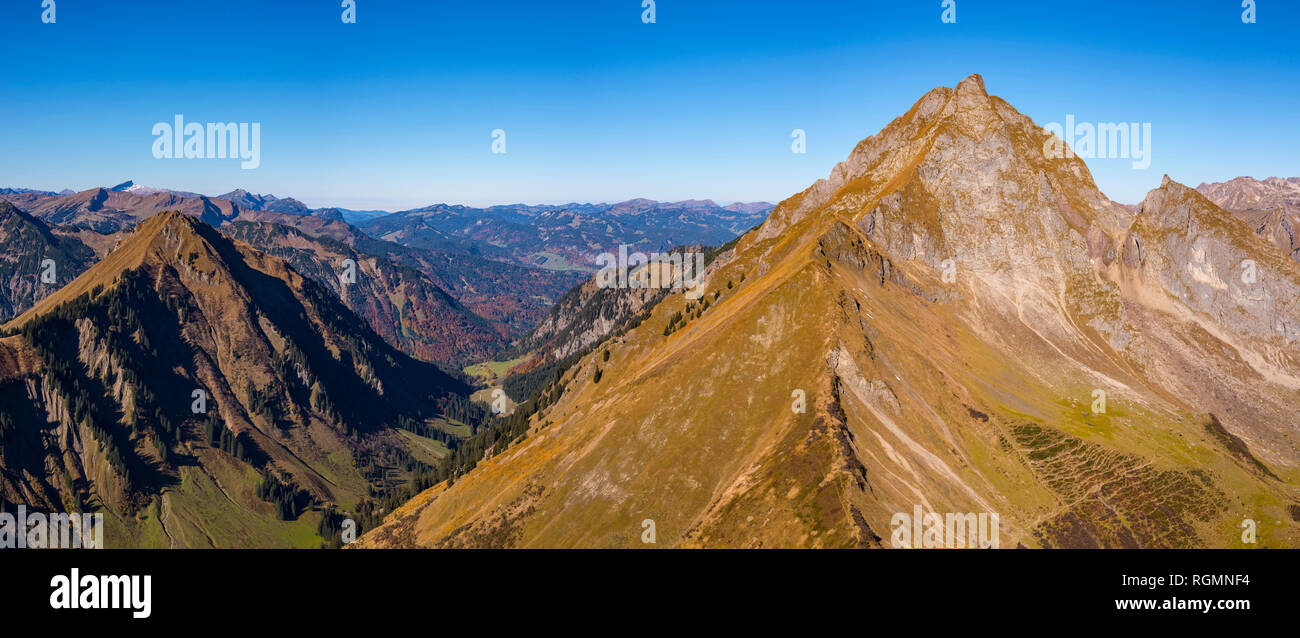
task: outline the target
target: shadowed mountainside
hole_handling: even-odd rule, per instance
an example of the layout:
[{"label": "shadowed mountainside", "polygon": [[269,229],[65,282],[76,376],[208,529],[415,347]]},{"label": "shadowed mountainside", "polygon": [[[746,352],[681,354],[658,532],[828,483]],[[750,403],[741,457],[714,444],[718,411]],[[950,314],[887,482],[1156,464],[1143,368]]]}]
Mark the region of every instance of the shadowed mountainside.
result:
[{"label": "shadowed mountainside", "polygon": [[467,388],[429,364],[416,361],[389,346],[324,287],[292,270],[285,262],[230,241],[205,224],[177,212],[163,212],[146,220],[100,263],[5,326],[9,335],[0,341],[0,390],[6,408],[0,427],[0,505],[25,504],[29,509],[105,512],[109,546],[264,547],[320,545],[326,507],[360,514],[434,465],[465,426],[444,418]]},{"label": "shadowed mountainside", "polygon": [[[0,321],[6,320],[34,305],[38,301],[48,296],[86,270],[95,261],[96,253],[74,234],[53,229],[43,222],[24,213],[8,202],[0,201],[0,246],[4,247],[0,259]],[[53,277],[53,282],[47,282],[46,272]]]}]

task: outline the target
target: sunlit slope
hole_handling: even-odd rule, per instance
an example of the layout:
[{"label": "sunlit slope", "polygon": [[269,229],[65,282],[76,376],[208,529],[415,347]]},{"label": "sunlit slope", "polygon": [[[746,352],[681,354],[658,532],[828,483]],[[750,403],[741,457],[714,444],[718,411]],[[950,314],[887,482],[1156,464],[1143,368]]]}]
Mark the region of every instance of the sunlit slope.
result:
[{"label": "sunlit slope", "polygon": [[[563,398],[541,414],[527,438],[454,481],[427,491],[361,540],[361,546],[644,547],[644,520],[653,520],[657,546],[752,547],[855,547],[891,545],[891,518],[897,513],[997,513],[1002,547],[1241,547],[1245,518],[1257,526],[1257,546],[1300,546],[1296,440],[1300,398],[1284,373],[1296,344],[1285,330],[1266,336],[1253,321],[1226,321],[1231,295],[1209,302],[1174,287],[1191,264],[1173,245],[1146,239],[1165,224],[1158,194],[1137,217],[1109,203],[1078,158],[1047,156],[1048,134],[995,96],[973,75],[953,89],[936,88],[816,185],[780,204],[766,223],[710,268],[706,307],[674,293],[638,328],[599,348],[566,374]],[[1272,246],[1207,225],[1186,240],[1210,242],[1213,260],[1257,258],[1275,278],[1266,292],[1251,293],[1292,326],[1295,312],[1284,297],[1300,277],[1263,251]],[[1144,251],[1125,250],[1136,234]]]}]

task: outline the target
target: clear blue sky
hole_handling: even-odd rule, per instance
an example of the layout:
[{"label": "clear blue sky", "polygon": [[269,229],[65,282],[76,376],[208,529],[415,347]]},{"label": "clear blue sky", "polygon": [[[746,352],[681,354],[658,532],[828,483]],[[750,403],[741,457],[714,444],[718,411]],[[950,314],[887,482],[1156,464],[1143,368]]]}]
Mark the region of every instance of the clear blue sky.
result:
[{"label": "clear blue sky", "polygon": [[[1242,24],[1240,0],[1056,2],[957,0],[957,24],[942,24],[940,0],[768,1],[658,0],[656,24],[643,25],[641,1],[358,0],[357,24],[342,24],[340,0],[287,1],[251,0],[57,0],[57,23],[42,25],[40,0],[6,0],[0,4],[0,186],[80,189],[122,181],[215,194],[237,187],[301,199],[312,206],[401,209],[440,201],[471,204],[701,198],[778,201],[804,188],[935,85],[951,86],[970,73],[982,73],[988,88],[1042,124],[1073,114],[1081,121],[1152,122],[1152,165],[1140,172],[1123,159],[1089,161],[1102,190],[1118,201],[1136,202],[1166,174],[1191,185],[1241,176],[1300,175],[1300,1],[1258,0],[1257,24]],[[151,126],[180,112],[190,121],[261,122],[261,167],[242,171],[234,160],[158,160],[151,155]],[[807,154],[790,153],[791,130],[807,130]],[[507,155],[491,154],[491,131],[507,132]]]}]

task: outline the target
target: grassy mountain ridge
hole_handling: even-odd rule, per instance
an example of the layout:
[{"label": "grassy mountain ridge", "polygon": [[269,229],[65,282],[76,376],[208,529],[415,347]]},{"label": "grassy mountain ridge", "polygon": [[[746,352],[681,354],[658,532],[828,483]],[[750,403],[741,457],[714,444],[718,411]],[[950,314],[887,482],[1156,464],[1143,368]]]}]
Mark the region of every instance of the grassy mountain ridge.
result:
[{"label": "grassy mountain ridge", "polygon": [[[1240,221],[1170,181],[1154,192],[1136,216],[1099,193],[1085,164],[1075,156],[1043,152],[1058,141],[970,76],[953,88],[935,88],[807,190],[780,203],[763,225],[710,267],[704,300],[669,294],[642,323],[566,367],[514,444],[485,457],[453,484],[436,484],[357,542],[360,547],[643,547],[647,520],[653,523],[659,547],[891,547],[897,513],[998,513],[1001,547],[1237,547],[1244,518],[1257,522],[1263,547],[1300,546],[1300,468],[1294,417],[1300,410],[1294,371],[1296,270],[1251,233],[1228,225]],[[1270,273],[1258,286],[1228,277],[1248,257]],[[1272,333],[1260,318],[1274,312]]]},{"label": "grassy mountain ridge", "polygon": [[466,388],[431,365],[410,358],[388,345],[323,286],[295,272],[285,262],[229,241],[212,228],[179,213],[167,212],[149,218],[99,264],[7,325],[0,382],[7,405],[30,406],[7,415],[0,441],[0,500],[37,509],[105,512],[110,546],[318,546],[324,507],[359,513],[432,468],[437,459],[395,428],[451,440],[456,426],[444,417]]}]

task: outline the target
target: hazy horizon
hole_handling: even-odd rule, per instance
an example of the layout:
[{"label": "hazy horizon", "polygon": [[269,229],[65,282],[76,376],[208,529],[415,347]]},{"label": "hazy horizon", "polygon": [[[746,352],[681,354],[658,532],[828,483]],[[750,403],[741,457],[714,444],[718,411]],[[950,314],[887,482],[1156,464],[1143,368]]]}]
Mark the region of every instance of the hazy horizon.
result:
[{"label": "hazy horizon", "polygon": [[[690,201],[710,201],[721,207],[736,204],[764,204],[775,205],[779,203],[761,200],[740,200],[732,201],[706,197],[691,197],[683,199],[670,200],[641,196],[635,196],[614,200],[602,200],[566,199],[550,201],[506,201],[470,204],[466,202],[432,200],[426,203],[404,208],[357,208],[331,203],[315,204],[293,194],[281,192],[257,192],[244,188],[248,193],[261,197],[273,197],[280,200],[293,198],[313,209],[338,208],[362,212],[380,211],[387,212],[399,212],[439,205],[485,208],[504,206],[551,206],[560,207],[570,205],[613,205],[630,201],[643,200],[669,204]],[[113,189],[126,181],[112,183],[108,182],[76,188],[37,188],[24,185],[0,184],[0,189],[6,188],[35,191],[73,194],[98,188]],[[181,193],[193,193],[215,199],[243,188],[236,186],[217,192],[202,192],[184,188],[175,188],[153,184],[142,184],[133,180],[129,180],[136,186]]]},{"label": "hazy horizon", "polygon": [[[505,206],[553,206],[560,207],[568,205],[611,205],[637,200],[647,200],[659,203],[679,203],[685,201],[711,201],[718,206],[723,207],[734,204],[761,204],[778,205],[781,200],[725,200],[709,197],[689,197],[682,199],[666,199],[644,196],[633,196],[610,200],[593,200],[578,198],[542,201],[492,201],[475,203],[432,199],[422,204],[397,208],[367,207],[363,208],[330,202],[317,203],[287,192],[258,192],[245,188],[248,193],[262,197],[272,196],[278,199],[296,199],[312,209],[337,208],[360,212],[386,212],[393,213],[440,205],[485,208]],[[66,190],[75,193],[98,188],[112,188],[124,182],[110,183],[106,182],[79,188],[41,188],[12,184],[0,184],[0,188],[9,188],[60,193]],[[1261,181],[1273,178],[1294,178],[1300,175],[1238,175],[1211,180],[1204,180],[1193,183],[1183,182],[1173,176],[1169,178],[1194,188],[1203,183],[1222,183],[1238,178],[1246,178]],[[236,186],[217,192],[202,192],[184,188],[175,188],[153,184],[143,184],[131,180],[135,185],[171,191],[194,193],[213,198],[233,192],[244,187]],[[1132,201],[1112,199],[1121,204],[1140,204],[1144,196]],[[1156,183],[1147,191],[1159,188],[1163,174],[1156,177]]]},{"label": "hazy horizon", "polygon": [[[654,24],[643,23],[641,2],[484,3],[468,6],[360,2],[355,25],[342,23],[338,2],[307,6],[237,0],[167,7],[60,0],[55,24],[42,24],[39,3],[0,7],[0,44],[8,93],[0,99],[0,122],[11,152],[0,158],[3,185],[48,190],[109,186],[123,180],[176,190],[218,194],[238,187],[325,206],[364,210],[404,210],[441,202],[480,206],[508,203],[617,202],[640,196],[660,201],[779,202],[829,174],[834,165],[936,86],[953,86],[968,74],[981,73],[988,90],[1042,125],[1066,120],[1150,124],[1150,163],[1139,171],[1123,158],[1086,159],[1102,192],[1118,202],[1136,203],[1166,175],[1189,186],[1247,175],[1300,175],[1295,114],[1300,108],[1300,44],[1287,34],[1300,6],[1268,4],[1260,9],[1256,24],[1244,24],[1238,3],[1188,3],[1173,8],[1117,2],[1072,2],[1045,8],[1030,2],[958,3],[956,23],[944,24],[940,3],[845,3],[829,12],[791,13],[782,2],[658,2]],[[190,122],[260,123],[260,162],[250,171],[227,159],[176,161],[151,156],[152,126],[180,115]],[[806,153],[791,152],[796,128],[806,135]],[[506,133],[506,153],[491,152],[496,130]],[[216,7],[233,20],[211,20]]]}]

